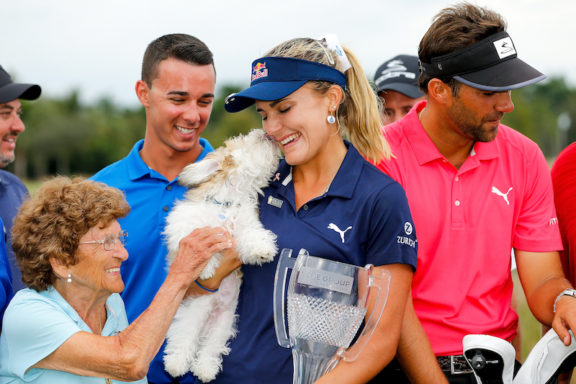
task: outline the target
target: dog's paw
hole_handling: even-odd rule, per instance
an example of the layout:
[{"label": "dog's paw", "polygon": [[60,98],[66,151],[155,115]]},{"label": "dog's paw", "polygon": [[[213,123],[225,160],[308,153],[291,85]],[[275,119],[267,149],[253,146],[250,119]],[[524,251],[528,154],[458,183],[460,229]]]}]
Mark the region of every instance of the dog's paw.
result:
[{"label": "dog's paw", "polygon": [[174,377],[182,376],[188,372],[189,368],[188,363],[186,357],[176,353],[170,353],[172,354],[167,353],[164,357],[164,362],[165,370],[169,373]]},{"label": "dog's paw", "polygon": [[192,365],[191,370],[198,379],[205,383],[209,382],[215,379],[217,374],[220,372],[222,365],[222,359],[215,358],[211,357],[203,357],[205,358],[196,359]]},{"label": "dog's paw", "polygon": [[269,243],[263,243],[256,249],[254,255],[259,263],[269,262],[272,261],[277,252],[277,248],[276,243],[273,242]]},{"label": "dog's paw", "polygon": [[201,279],[205,280],[210,278],[214,276],[215,272],[218,267],[220,263],[220,258],[221,258],[220,254],[216,254],[212,256],[212,257],[209,261],[206,266],[201,273],[199,277]]},{"label": "dog's paw", "polygon": [[272,261],[277,252],[276,237],[271,231],[265,230],[246,232],[242,235],[246,235],[238,245],[239,256],[242,262],[246,264],[253,264],[260,265],[263,263]]},{"label": "dog's paw", "polygon": [[253,256],[258,264],[272,261],[277,252],[276,237],[271,231],[265,230],[263,234],[259,241],[253,244]]}]

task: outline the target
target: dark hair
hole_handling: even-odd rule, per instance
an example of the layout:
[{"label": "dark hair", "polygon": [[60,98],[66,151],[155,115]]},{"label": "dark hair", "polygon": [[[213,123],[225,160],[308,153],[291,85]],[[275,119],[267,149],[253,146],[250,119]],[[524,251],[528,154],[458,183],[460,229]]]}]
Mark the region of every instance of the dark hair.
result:
[{"label": "dark hair", "polygon": [[19,266],[22,272],[22,280],[28,287],[40,292],[47,289],[53,282],[56,277],[50,263],[50,258],[55,258],[67,266],[76,264],[76,253],[80,239],[84,235],[92,228],[98,226],[103,228],[114,220],[126,216],[131,209],[120,190],[101,183],[80,178],[57,177],[44,183],[34,195],[23,203],[15,219],[13,229],[12,246]]},{"label": "dark hair", "polygon": [[[506,29],[506,23],[501,15],[489,9],[464,2],[443,9],[435,16],[432,24],[420,41],[418,53],[419,60],[425,63],[430,63],[433,58],[470,46],[487,37]],[[452,92],[456,94],[460,84],[450,76],[442,78],[421,73],[419,79],[419,86],[426,94],[429,81],[435,77],[451,86]]]},{"label": "dark hair", "polygon": [[145,52],[142,64],[142,68],[141,79],[151,88],[152,82],[157,76],[157,69],[160,62],[169,58],[174,58],[191,64],[202,65],[210,65],[214,66],[213,55],[209,48],[200,40],[193,36],[185,34],[169,34],[160,37],[150,43]]}]

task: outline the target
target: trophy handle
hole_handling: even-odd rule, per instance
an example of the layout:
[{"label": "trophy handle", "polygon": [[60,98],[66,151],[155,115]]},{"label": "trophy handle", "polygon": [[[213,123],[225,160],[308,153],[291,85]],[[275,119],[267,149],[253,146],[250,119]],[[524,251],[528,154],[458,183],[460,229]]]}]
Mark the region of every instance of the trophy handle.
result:
[{"label": "trophy handle", "polygon": [[374,270],[373,266],[369,264],[364,267],[370,270],[369,285],[370,293],[367,300],[371,300],[371,292],[376,292],[376,296],[372,303],[372,308],[366,321],[362,332],[354,345],[347,350],[342,348],[336,354],[346,361],[354,361],[359,355],[371,337],[382,315],[387,301],[390,283],[390,272],[382,269]]},{"label": "trophy handle", "polygon": [[279,345],[286,348],[290,348],[292,346],[289,339],[285,321],[285,316],[286,312],[284,299],[285,295],[288,269],[293,269],[295,264],[296,259],[290,257],[292,253],[292,249],[284,248],[281,252],[278,262],[275,276],[274,285],[273,305],[274,311],[274,321],[277,339]]}]

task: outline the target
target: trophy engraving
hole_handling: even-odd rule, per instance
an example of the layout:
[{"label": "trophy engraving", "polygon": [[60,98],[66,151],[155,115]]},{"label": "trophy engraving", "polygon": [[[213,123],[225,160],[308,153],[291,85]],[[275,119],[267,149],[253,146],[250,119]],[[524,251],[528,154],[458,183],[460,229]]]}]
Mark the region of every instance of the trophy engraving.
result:
[{"label": "trophy engraving", "polygon": [[347,294],[350,294],[352,288],[353,278],[333,272],[325,271],[321,271],[307,267],[303,267],[301,272],[298,276],[298,283],[332,290]]}]

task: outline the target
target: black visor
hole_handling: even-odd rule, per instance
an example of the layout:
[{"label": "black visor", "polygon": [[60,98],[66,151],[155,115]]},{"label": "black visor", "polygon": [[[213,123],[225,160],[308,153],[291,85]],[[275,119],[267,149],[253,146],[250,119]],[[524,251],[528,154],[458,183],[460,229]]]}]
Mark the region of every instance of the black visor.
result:
[{"label": "black visor", "polygon": [[489,91],[505,91],[522,87],[543,80],[546,76],[517,57],[517,53],[511,38],[506,31],[497,33],[470,46],[444,55],[432,58],[431,63],[421,63],[422,72],[434,77],[451,77],[465,84],[478,89]]}]

